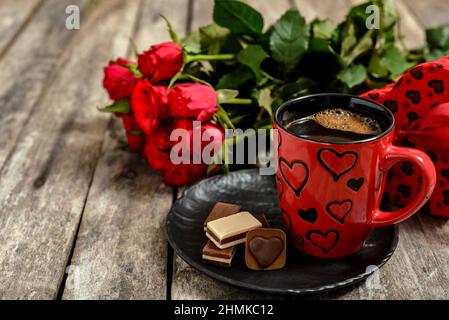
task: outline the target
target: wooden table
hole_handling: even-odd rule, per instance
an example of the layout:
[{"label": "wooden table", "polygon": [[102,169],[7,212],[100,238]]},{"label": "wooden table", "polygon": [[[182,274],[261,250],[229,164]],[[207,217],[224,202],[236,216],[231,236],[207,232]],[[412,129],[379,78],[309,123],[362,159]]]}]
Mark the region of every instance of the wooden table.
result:
[{"label": "wooden table", "polygon": [[[95,108],[107,104],[107,98],[101,87],[102,67],[110,58],[131,55],[130,37],[134,39],[139,49],[145,49],[151,44],[168,39],[165,25],[159,14],[166,15],[181,34],[210,22],[212,6],[211,0],[1,0],[0,5],[0,291],[0,297],[6,299],[221,299],[283,298],[254,294],[224,285],[198,273],[173,254],[166,241],[164,219],[179,191],[163,185],[161,177],[147,167],[143,160],[118,148],[123,138],[118,122]],[[449,225],[444,221],[420,215],[401,225],[400,244],[395,255],[376,276],[360,286],[328,295],[308,296],[314,299],[327,298],[350,299],[449,298]],[[449,0],[397,0],[402,16],[401,30],[407,35],[406,46],[417,46],[424,42],[423,27],[448,22]],[[266,23],[271,23],[291,6],[297,5],[308,20],[318,16],[341,20],[350,4],[351,0],[250,0],[265,16]],[[65,29],[65,9],[72,3],[81,8],[81,29],[72,31]]]}]

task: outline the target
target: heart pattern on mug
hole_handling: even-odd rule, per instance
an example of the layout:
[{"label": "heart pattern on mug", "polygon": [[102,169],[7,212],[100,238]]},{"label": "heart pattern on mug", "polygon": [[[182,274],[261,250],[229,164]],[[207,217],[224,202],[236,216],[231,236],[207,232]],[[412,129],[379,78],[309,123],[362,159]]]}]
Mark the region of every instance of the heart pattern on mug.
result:
[{"label": "heart pattern on mug", "polygon": [[284,192],[284,184],[283,184],[281,179],[278,177],[276,177],[277,191],[278,189],[279,199],[281,200],[283,196]]},{"label": "heart pattern on mug", "polygon": [[347,182],[347,186],[351,189],[356,192],[358,192],[362,186],[364,182],[364,178],[362,177],[361,177],[357,179],[351,179]]},{"label": "heart pattern on mug", "polygon": [[[259,236],[256,236],[250,240],[249,245],[249,249],[255,259],[258,263],[261,268],[267,268],[272,265],[281,254],[283,250],[283,242],[280,238],[276,237],[267,238]],[[265,254],[261,254],[262,251]]]},{"label": "heart pattern on mug", "polygon": [[285,159],[281,157],[279,160],[280,171],[282,176],[284,180],[292,190],[293,190],[297,197],[299,197],[308,180],[309,176],[309,170],[306,164],[302,161],[296,160],[290,163]]},{"label": "heart pattern on mug", "polygon": [[281,209],[282,213],[282,219],[284,223],[285,231],[288,233],[290,233],[292,229],[292,222],[289,215],[288,214],[285,210]]},{"label": "heart pattern on mug", "polygon": [[334,201],[329,203],[326,207],[326,211],[335,219],[342,224],[344,224],[345,219],[352,209],[352,201],[350,200],[346,200],[342,201]]},{"label": "heart pattern on mug", "polygon": [[315,246],[319,248],[326,254],[334,248],[337,244],[340,236],[338,231],[336,230],[331,230],[326,232],[322,232],[318,230],[312,230],[307,233],[306,238]]},{"label": "heart pattern on mug", "polygon": [[315,223],[318,217],[318,213],[317,213],[316,209],[312,208],[305,210],[300,209],[298,210],[298,214],[301,218],[307,222],[311,223],[311,224]]},{"label": "heart pattern on mug", "polygon": [[358,154],[352,151],[348,151],[341,153],[329,148],[323,148],[318,151],[318,160],[323,167],[329,172],[330,172],[334,180],[334,181],[338,181],[340,177],[349,172],[356,166],[358,159]]}]

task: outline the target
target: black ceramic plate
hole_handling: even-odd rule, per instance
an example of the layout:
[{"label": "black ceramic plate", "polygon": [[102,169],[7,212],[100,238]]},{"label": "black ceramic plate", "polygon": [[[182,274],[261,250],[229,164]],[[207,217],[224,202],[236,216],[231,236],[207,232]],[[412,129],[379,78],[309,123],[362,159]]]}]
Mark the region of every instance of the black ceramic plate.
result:
[{"label": "black ceramic plate", "polygon": [[347,286],[361,281],[386,263],[395,250],[398,240],[398,228],[394,226],[373,231],[362,250],[352,256],[336,259],[322,259],[310,257],[302,254],[291,247],[288,248],[286,265],[282,270],[266,271],[253,271],[246,268],[244,261],[244,249],[241,245],[230,269],[208,264],[201,262],[202,249],[207,240],[203,232],[203,223],[214,204],[219,201],[239,204],[245,210],[255,213],[264,213],[272,227],[283,227],[275,187],[275,181],[273,176],[260,176],[257,169],[232,172],[227,175],[215,176],[197,183],[185,191],[184,196],[175,203],[167,219],[167,234],[169,242],[177,254],[189,264],[200,271],[213,278],[234,286],[266,293],[283,294],[297,294],[323,292]]}]

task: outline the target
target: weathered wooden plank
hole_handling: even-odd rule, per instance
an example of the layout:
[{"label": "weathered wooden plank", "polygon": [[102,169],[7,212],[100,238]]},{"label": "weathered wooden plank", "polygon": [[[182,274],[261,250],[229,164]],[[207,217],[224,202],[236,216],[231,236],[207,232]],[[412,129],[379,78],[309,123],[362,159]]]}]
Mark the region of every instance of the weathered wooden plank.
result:
[{"label": "weathered wooden plank", "polygon": [[317,17],[321,19],[328,18],[332,20],[337,23],[341,22],[344,18],[347,12],[348,12],[349,4],[348,0],[322,0],[318,1],[304,0],[293,0],[300,11],[305,17],[307,21],[310,21]]},{"label": "weathered wooden plank", "polygon": [[86,0],[63,1],[55,0],[49,0],[44,3],[34,15],[24,31],[8,50],[0,61],[0,84],[0,126],[2,130],[0,137],[0,171],[13,149],[23,126],[40,95],[50,86],[58,69],[56,62],[66,46],[78,31],[70,31],[65,28],[65,8],[70,4],[79,6],[82,15],[85,19],[89,13],[87,9],[90,2]]},{"label": "weathered wooden plank", "polygon": [[[200,273],[191,267],[179,257],[175,255],[173,266],[173,276],[171,290],[171,298],[175,300],[180,299],[256,299],[281,298],[283,297],[257,294],[247,291],[235,288],[218,282]],[[289,1],[262,1],[252,0],[247,2],[258,9],[266,18],[266,23],[272,22],[281,15],[289,8]],[[194,31],[199,26],[206,25],[212,21],[212,7],[209,0],[195,0],[192,25]]]},{"label": "weathered wooden plank", "polygon": [[39,7],[44,2],[41,0],[3,0],[0,4],[0,59],[9,46],[23,29],[25,28],[27,24]]},{"label": "weathered wooden plank", "polygon": [[419,21],[426,27],[432,27],[437,26],[441,24],[449,24],[449,18],[448,14],[449,10],[449,1],[439,0],[413,1],[415,0],[403,0],[407,5],[412,12],[416,15]]},{"label": "weathered wooden plank", "polygon": [[399,32],[405,36],[403,40],[404,44],[407,49],[417,48],[421,46],[425,43],[425,33],[422,25],[417,19],[403,0],[396,0],[397,8],[400,14],[399,28]]},{"label": "weathered wooden plank", "polygon": [[[326,296],[328,298],[352,299],[447,299],[449,288],[449,279],[447,270],[443,267],[449,262],[449,251],[445,245],[449,235],[447,222],[420,215],[413,218],[401,224],[400,229],[400,240],[397,250],[389,262],[372,277],[353,290],[334,293]],[[434,233],[440,234],[437,238]]]},{"label": "weathered wooden plank", "polygon": [[141,17],[135,37],[136,44],[139,50],[147,50],[152,44],[156,44],[161,42],[170,41],[170,39],[166,24],[164,20],[161,16],[165,16],[169,20],[173,27],[181,38],[185,35],[188,11],[187,6],[188,1],[180,0],[165,1],[163,0],[146,0],[141,10]]},{"label": "weathered wooden plank", "polygon": [[[138,10],[138,1],[106,0],[93,2],[89,14],[84,16],[83,24],[74,41],[68,46],[58,62],[58,68],[51,86],[38,102],[21,134],[14,152],[0,174],[0,298],[21,298],[48,299],[56,297],[73,243],[91,181],[95,165],[99,157],[108,120],[95,109],[104,94],[100,88],[102,77],[102,65],[112,55],[124,54]],[[57,17],[53,24],[62,21],[61,11],[52,11]],[[61,0],[49,3],[57,8]]]},{"label": "weathered wooden plank", "polygon": [[[117,149],[118,140],[124,136],[118,122],[115,118],[114,125],[108,130],[101,157],[98,163],[81,224],[63,296],[64,299],[165,299],[167,294],[167,245],[165,233],[165,219],[173,201],[173,189],[163,185],[160,175],[149,168],[140,156],[126,152]],[[187,1],[147,0],[140,9],[141,15],[135,38],[137,46],[141,49],[147,49],[150,45],[169,39],[165,23],[159,14],[166,16],[182,37],[184,33],[187,16]]]},{"label": "weathered wooden plank", "polygon": [[149,169],[144,159],[138,155],[119,150],[117,146],[122,129],[120,122],[116,120],[113,127],[108,131],[103,152],[95,171],[95,175],[86,205],[72,260],[70,266],[63,297],[65,299],[166,299],[166,284],[167,248],[165,232],[165,217],[171,206],[173,194],[171,188],[164,186],[158,173]]}]

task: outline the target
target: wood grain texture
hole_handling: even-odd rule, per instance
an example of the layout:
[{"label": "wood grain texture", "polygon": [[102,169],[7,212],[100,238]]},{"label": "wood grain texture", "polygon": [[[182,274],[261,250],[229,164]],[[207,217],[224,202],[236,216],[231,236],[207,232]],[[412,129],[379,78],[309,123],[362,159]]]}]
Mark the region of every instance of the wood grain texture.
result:
[{"label": "wood grain texture", "polygon": [[399,27],[399,33],[405,36],[404,37],[403,41],[407,49],[417,48],[425,44],[425,34],[424,29],[422,25],[410,9],[403,0],[396,0],[397,8],[400,14]]},{"label": "wood grain texture", "polygon": [[[102,77],[102,65],[112,56],[125,54],[134,21],[138,10],[138,1],[107,0],[95,2],[79,31],[58,62],[59,67],[51,86],[40,99],[22,132],[14,152],[0,174],[0,297],[4,299],[28,298],[37,299],[51,299],[56,297],[72,246],[96,163],[99,157],[108,120],[94,108],[105,95],[100,88]],[[53,12],[57,19],[63,18],[59,12]],[[51,3],[56,6],[60,0]]]},{"label": "wood grain texture", "polygon": [[70,31],[65,28],[65,9],[67,5],[74,4],[80,7],[83,18],[87,18],[89,14],[88,6],[89,0],[49,0],[44,3],[34,15],[20,36],[11,46],[0,61],[0,84],[0,126],[2,130],[0,137],[0,170],[4,165],[11,153],[21,132],[22,127],[27,120],[31,111],[44,91],[48,88],[54,79],[58,69],[57,64],[58,59],[71,39],[76,35],[78,31]]},{"label": "wood grain texture", "polygon": [[312,21],[316,17],[323,19],[328,18],[337,23],[341,22],[344,18],[347,13],[351,3],[347,0],[318,0],[320,1],[312,0],[294,0],[295,4],[304,16],[308,22]]},{"label": "wood grain texture", "polygon": [[95,176],[89,194],[73,257],[70,265],[63,298],[68,299],[166,299],[166,275],[167,248],[165,232],[165,217],[171,206],[173,192],[171,188],[164,186],[160,175],[150,169],[142,157],[117,148],[123,130],[119,119],[114,119],[113,126],[108,130],[103,152],[95,171]]},{"label": "wood grain texture", "polygon": [[449,24],[449,1],[445,0],[428,0],[424,1],[408,0],[403,0],[409,8],[417,17],[425,27],[434,27],[443,24]]},{"label": "wood grain texture", "polygon": [[[173,276],[171,288],[171,298],[175,300],[182,299],[256,299],[283,298],[281,297],[255,294],[247,291],[238,289],[218,282],[198,272],[187,264],[182,259],[175,255],[173,266]],[[289,6],[288,0],[282,1],[264,1],[263,4],[258,0],[245,1],[258,8],[265,17],[272,17],[265,20],[268,21],[273,20],[283,14]],[[213,7],[207,4],[208,0],[195,0],[193,15],[194,19],[192,24],[193,28],[210,23],[212,18],[211,13]],[[199,24],[196,17],[201,17]]]},{"label": "wood grain texture", "polygon": [[140,12],[141,16],[137,28],[137,32],[134,38],[139,50],[147,50],[152,44],[156,44],[161,42],[170,41],[170,38],[166,24],[161,15],[165,16],[169,20],[173,27],[180,37],[184,37],[186,33],[186,28],[188,12],[187,5],[189,1],[183,0],[145,0]]},{"label": "wood grain texture", "polygon": [[27,23],[32,17],[35,12],[43,2],[43,0],[4,0],[0,2],[0,58],[15,39],[20,35],[20,31],[26,28]]},{"label": "wood grain texture", "polygon": [[[173,201],[173,189],[163,185],[161,176],[156,172],[151,170],[143,159],[138,155],[118,150],[117,146],[120,139],[124,140],[120,122],[114,119],[112,126],[108,129],[101,157],[95,170],[95,174],[87,201],[70,268],[63,297],[65,299],[165,299],[167,294],[167,245],[165,233],[165,219]],[[162,1],[147,0],[140,8],[140,20],[137,25],[137,32],[134,36],[138,48],[145,49],[151,45],[169,39],[165,22],[159,14],[166,16],[181,36],[185,33],[187,14],[187,2],[182,0],[176,1]]]}]

